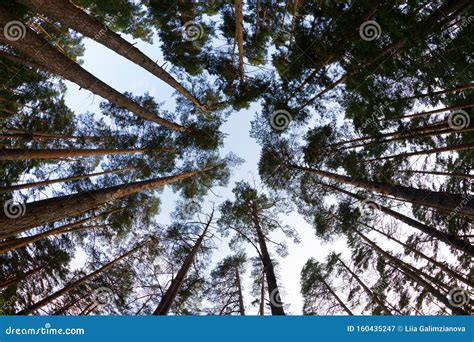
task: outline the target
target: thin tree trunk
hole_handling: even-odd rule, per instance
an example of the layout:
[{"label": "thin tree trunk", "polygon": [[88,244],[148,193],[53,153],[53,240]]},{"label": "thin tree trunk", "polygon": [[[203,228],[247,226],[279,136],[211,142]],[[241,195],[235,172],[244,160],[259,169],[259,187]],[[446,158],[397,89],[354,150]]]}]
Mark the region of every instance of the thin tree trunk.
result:
[{"label": "thin tree trunk", "polygon": [[[382,212],[393,217],[398,220],[412,227],[417,229],[431,237],[438,239],[443,242],[457,249],[474,257],[474,246],[467,241],[461,239],[451,234],[442,232],[434,228],[416,220],[395,211],[389,208],[384,206],[377,203],[377,208]],[[317,182],[321,185],[332,189],[345,194],[360,201],[364,201],[366,199],[361,196],[332,185]]]},{"label": "thin tree trunk", "polygon": [[291,49],[293,37],[297,19],[298,13],[299,4],[299,0],[294,0],[293,7],[292,19],[291,28],[289,39],[289,49]]},{"label": "thin tree trunk", "polygon": [[326,178],[348,184],[374,192],[392,196],[396,198],[404,199],[410,202],[430,207],[459,213],[474,217],[474,198],[465,197],[464,195],[420,189],[399,185],[370,181],[358,178],[354,178],[320,170],[287,163],[287,167],[291,169],[314,174]]},{"label": "thin tree trunk", "polygon": [[132,249],[124,254],[123,254],[112,261],[104,265],[95,271],[67,285],[61,289],[55,292],[41,300],[16,313],[16,315],[26,315],[31,314],[49,304],[56,299],[62,296],[72,290],[85,283],[91,279],[104,272],[110,269],[124,259],[136,252],[140,249],[149,244],[152,240],[147,240]]},{"label": "thin tree trunk", "polygon": [[461,85],[456,87],[444,89],[445,90],[435,91],[433,92],[410,96],[397,99],[396,101],[403,101],[422,98],[427,97],[443,94],[449,93],[458,92],[474,88],[474,84],[470,82],[470,84]]},{"label": "thin tree trunk", "polygon": [[243,298],[242,288],[241,283],[239,271],[238,267],[237,266],[235,271],[236,273],[236,281],[238,290],[239,302],[239,311],[240,315],[244,316],[245,314],[245,308]]},{"label": "thin tree trunk", "polygon": [[350,269],[343,261],[343,260],[338,257],[337,258],[337,259],[340,263],[349,273],[361,286],[369,297],[370,298],[374,300],[380,307],[381,309],[385,311],[387,315],[392,315],[391,311],[388,308],[381,299],[370,290],[365,283],[361,280],[359,276]]},{"label": "thin tree trunk", "polygon": [[342,150],[353,149],[353,148],[370,146],[376,144],[387,144],[385,143],[400,141],[416,139],[434,136],[439,136],[447,134],[456,134],[474,131],[474,126],[472,127],[467,127],[463,129],[458,130],[454,129],[448,129],[437,131],[431,131],[422,133],[405,135],[401,135],[397,137],[381,140],[376,140],[346,147],[339,149]]},{"label": "thin tree trunk", "polygon": [[210,225],[213,217],[213,213],[212,213],[203,231],[199,237],[196,241],[188,255],[186,257],[181,267],[176,276],[172,281],[166,292],[161,299],[159,304],[153,313],[153,315],[167,315],[175,299],[178,294],[180,289],[195,258],[201,246]]},{"label": "thin tree trunk", "polygon": [[399,154],[369,159],[368,159],[363,162],[369,162],[390,159],[395,159],[406,158],[411,156],[420,155],[432,154],[451,151],[461,151],[470,150],[474,149],[474,142],[469,144],[465,144],[454,146],[450,146],[430,149],[426,150],[411,152],[407,152]]},{"label": "thin tree trunk", "polygon": [[1,135],[1,138],[20,138],[32,140],[52,140],[56,139],[69,140],[77,140],[92,141],[96,141],[101,139],[100,137],[88,136],[77,136],[61,134],[49,133],[37,132],[20,129],[0,129],[0,133],[9,133],[7,134]]},{"label": "thin tree trunk", "polygon": [[37,266],[26,272],[11,278],[5,280],[0,283],[0,289],[8,287],[14,285],[32,275],[40,271],[45,268],[46,265],[40,265],[42,266]]},{"label": "thin tree trunk", "polygon": [[[297,111],[300,111],[337,86],[346,82],[350,78],[355,76],[370,66],[371,66],[383,59],[392,57],[400,53],[409,41],[413,40],[413,36],[410,36],[410,38],[406,37],[393,43],[387,47],[380,53],[374,57],[363,63],[359,66],[349,71],[337,80],[304,103]],[[472,4],[470,0],[448,0],[428,17],[419,28],[418,32],[416,32],[417,40],[421,40],[425,35],[434,31],[434,27],[441,26],[452,17],[448,14],[457,14],[461,8],[465,11]]]},{"label": "thin tree trunk", "polygon": [[4,210],[0,212],[0,238],[4,238],[16,234],[23,232],[31,228],[83,213],[92,209],[117,200],[147,190],[151,190],[189,178],[193,177],[208,171],[213,167],[203,169],[185,172],[171,176],[123,184],[111,187],[90,191],[85,191],[70,195],[61,196],[29,203],[24,206],[23,215],[15,218],[7,216],[8,211]]},{"label": "thin tree trunk", "polygon": [[366,226],[382,235],[391,240],[402,246],[406,249],[430,262],[431,263],[442,270],[447,274],[471,287],[474,287],[474,283],[469,281],[469,280],[460,274],[455,271],[451,270],[450,268],[434,259],[421,252],[407,244],[404,243],[380,230],[370,226],[366,225]]},{"label": "thin tree trunk", "polygon": [[244,57],[243,34],[243,21],[242,6],[243,8],[242,0],[236,0],[234,5],[235,9],[236,23],[236,35],[238,44],[239,58],[239,66],[240,86],[242,90],[244,83]]},{"label": "thin tree trunk", "polygon": [[473,179],[474,179],[474,175],[467,174],[453,173],[434,171],[429,171],[415,170],[411,170],[407,169],[409,170],[396,170],[399,172],[413,173],[422,174],[438,175],[445,176],[460,178]]},{"label": "thin tree trunk", "polygon": [[42,1],[44,0],[18,0],[16,1],[28,7],[32,10],[42,13],[51,18],[60,22],[85,36],[90,38],[105,46],[143,68],[172,87],[180,93],[197,107],[204,111],[208,111],[207,107],[201,104],[199,100],[195,97],[171,75],[132,44],[125,40],[118,34],[114,32],[68,0]]},{"label": "thin tree trunk", "polygon": [[262,279],[260,293],[260,299],[259,314],[260,316],[264,316],[265,298],[265,272],[262,272]]},{"label": "thin tree trunk", "polygon": [[4,187],[0,187],[0,192],[10,192],[18,190],[27,189],[42,186],[72,181],[82,179],[88,178],[114,173],[118,173],[128,171],[133,168],[129,167],[127,168],[117,169],[106,171],[101,172],[69,177],[42,181],[22,184],[13,185]]},{"label": "thin tree trunk", "polygon": [[260,248],[260,252],[262,257],[262,262],[267,281],[267,288],[270,300],[270,306],[272,315],[285,315],[283,307],[283,303],[279,302],[281,299],[272,261],[265,242],[265,236],[259,222],[258,215],[254,206],[253,205],[252,212],[253,222],[255,227]]},{"label": "thin tree trunk", "polygon": [[[186,131],[186,127],[176,124],[158,116],[156,114],[135,102],[100,80],[52,46],[25,24],[25,34],[23,38],[17,41],[10,41],[0,34],[0,42],[13,47],[21,53],[31,58],[34,64],[39,64],[44,69],[77,84],[82,88],[87,89],[116,105],[127,109],[145,120],[149,120],[169,129],[181,132]],[[9,13],[5,8],[0,6],[0,26],[3,27],[8,23],[12,21],[21,21],[19,18]]]},{"label": "thin tree trunk", "polygon": [[0,152],[0,159],[5,161],[10,160],[14,161],[19,160],[31,160],[42,159],[42,160],[81,156],[91,156],[112,155],[138,153],[143,153],[147,149],[76,149],[7,149],[2,149]]},{"label": "thin tree trunk", "polygon": [[345,304],[335,292],[324,279],[322,276],[319,280],[323,283],[327,289],[337,301],[348,315],[353,316],[353,314],[352,312]]},{"label": "thin tree trunk", "polygon": [[407,115],[394,118],[385,118],[382,120],[392,121],[396,120],[400,120],[410,118],[424,117],[448,111],[453,111],[457,110],[470,108],[474,107],[474,104],[470,103],[472,104],[453,105],[453,106],[441,108],[424,112],[420,112]]},{"label": "thin tree trunk", "polygon": [[462,315],[467,315],[468,313],[466,311],[451,304],[446,295],[444,295],[435,288],[415,272],[405,263],[382,249],[375,243],[359,231],[355,229],[353,230],[366,242],[374,249],[402,269],[402,272],[406,274],[421,286],[423,287],[436,298],[445,305],[452,310],[453,314]]}]

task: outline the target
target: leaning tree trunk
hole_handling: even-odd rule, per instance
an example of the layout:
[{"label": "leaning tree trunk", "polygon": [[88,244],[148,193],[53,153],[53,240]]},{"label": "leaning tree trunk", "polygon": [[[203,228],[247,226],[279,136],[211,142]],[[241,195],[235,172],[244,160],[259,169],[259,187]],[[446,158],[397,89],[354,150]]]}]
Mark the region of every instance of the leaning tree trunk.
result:
[{"label": "leaning tree trunk", "polygon": [[26,315],[30,314],[43,307],[49,304],[56,299],[62,296],[72,290],[85,283],[91,279],[104,272],[110,269],[122,260],[136,252],[151,242],[153,240],[147,240],[132,249],[124,254],[123,254],[112,261],[104,265],[95,271],[67,285],[61,289],[39,301],[20,311],[15,314],[18,315]]},{"label": "leaning tree trunk", "polygon": [[445,305],[452,310],[453,314],[460,315],[467,315],[468,313],[464,310],[460,308],[453,305],[448,298],[435,288],[431,284],[418,275],[422,272],[417,273],[417,272],[413,270],[415,268],[410,267],[405,263],[382,249],[376,244],[362,233],[355,229],[354,231],[366,242],[373,248],[382,255],[391,261],[396,265],[403,270],[403,272],[411,278],[441,302]]},{"label": "leaning tree trunk", "polygon": [[0,152],[0,161],[34,160],[41,159],[43,160],[65,158],[69,157],[84,156],[116,155],[121,154],[141,153],[146,151],[146,149],[2,149]]},{"label": "leaning tree trunk", "polygon": [[448,107],[446,107],[429,111],[410,114],[398,117],[385,119],[383,119],[389,121],[398,120],[403,120],[401,119],[424,117],[448,111],[453,111],[461,109],[470,108],[474,107],[474,103],[470,103],[472,104],[467,104],[455,105]]},{"label": "leaning tree trunk", "polygon": [[[187,128],[162,118],[116,90],[100,80],[63,54],[51,45],[39,35],[32,30],[24,23],[25,29],[25,34],[23,38],[16,41],[7,40],[4,34],[0,35],[0,42],[13,47],[14,49],[27,56],[33,61],[33,65],[40,65],[42,69],[48,71],[64,78],[98,95],[119,107],[125,108],[145,120],[149,120],[169,129],[181,132],[186,131]],[[5,27],[9,22],[16,21],[21,21],[19,18],[9,13],[4,7],[0,6],[0,27]]]},{"label": "leaning tree trunk", "polygon": [[[408,42],[413,41],[414,37],[412,36],[407,36],[393,43],[382,50],[381,52],[359,66],[347,72],[341,77],[304,103],[297,111],[300,111],[337,86],[344,83],[351,78],[357,75],[370,66],[371,66],[385,58],[390,58],[401,52],[406,46]],[[429,33],[433,32],[438,27],[442,26],[445,22],[451,18],[449,14],[458,15],[462,12],[467,10],[472,4],[470,0],[449,0],[435,11],[425,20],[416,33],[415,38],[417,40],[421,40]]]},{"label": "leaning tree trunk", "polygon": [[395,101],[403,101],[415,99],[418,99],[426,97],[435,96],[443,94],[462,91],[474,88],[474,83],[469,83],[471,84],[466,84],[451,88],[443,89],[443,90],[420,94],[407,97],[399,98]]},{"label": "leaning tree trunk", "polygon": [[370,298],[376,302],[380,307],[381,309],[385,311],[387,315],[392,315],[391,311],[388,308],[382,300],[368,288],[368,286],[361,280],[359,276],[348,267],[343,261],[343,260],[338,257],[336,258],[339,262],[347,271],[361,286],[364,290],[368,296]]},{"label": "leaning tree trunk", "polygon": [[319,280],[323,283],[326,288],[336,300],[339,304],[344,310],[348,315],[353,316],[353,314],[352,312],[347,306],[340,298],[336,293],[324,279],[322,276]]},{"label": "leaning tree trunk", "polygon": [[9,209],[5,203],[5,210],[0,211],[0,238],[8,237],[25,231],[31,228],[79,214],[125,197],[147,190],[151,190],[189,178],[196,176],[211,169],[212,168],[206,168],[200,170],[190,171],[171,176],[123,184],[111,187],[90,191],[85,191],[70,195],[61,196],[24,204],[11,204],[15,207],[14,216],[10,214]]},{"label": "leaning tree trunk", "polygon": [[[404,215],[380,204],[376,203],[376,208],[382,212],[393,217],[398,220],[408,225],[421,231],[426,234],[443,242],[457,249],[474,257],[474,246],[467,241],[460,239],[454,235],[440,231],[421,222]],[[364,197],[335,186],[319,182],[317,183],[323,186],[345,194],[362,202],[366,199]]]},{"label": "leaning tree trunk", "polygon": [[8,287],[16,284],[34,274],[40,271],[45,268],[48,264],[43,264],[45,265],[37,266],[28,271],[16,276],[7,279],[0,282],[0,289]]},{"label": "leaning tree trunk", "polygon": [[44,0],[16,0],[20,3],[37,12],[42,13],[51,18],[96,41],[145,69],[172,87],[180,93],[197,107],[204,111],[208,111],[207,107],[201,104],[199,100],[195,97],[171,75],[162,68],[154,61],[133,45],[111,30],[68,0],[42,1]]},{"label": "leaning tree trunk", "polygon": [[97,141],[103,138],[92,136],[78,136],[62,134],[31,131],[20,129],[12,129],[14,128],[8,129],[0,129],[0,133],[7,133],[0,136],[2,138],[19,138],[31,140],[56,140],[54,139],[63,140],[74,140],[93,141]]},{"label": "leaning tree trunk", "polygon": [[203,231],[199,237],[196,241],[193,247],[189,253],[186,257],[181,267],[176,276],[172,281],[166,292],[161,299],[159,304],[153,313],[153,315],[167,315],[175,299],[178,294],[181,287],[191,266],[194,261],[197,254],[201,246],[206,234],[209,227],[212,221],[212,213]]},{"label": "leaning tree trunk", "polygon": [[467,216],[474,217],[474,198],[467,197],[460,194],[454,194],[446,192],[440,192],[416,188],[405,186],[365,180],[358,178],[354,178],[316,169],[301,166],[293,164],[287,164],[287,167],[299,171],[311,173],[322,177],[330,179],[374,192],[392,196],[399,199],[403,199],[413,203],[434,208],[462,214]]},{"label": "leaning tree trunk", "polygon": [[272,315],[285,315],[283,307],[275,274],[273,263],[271,259],[266,245],[265,236],[261,227],[255,207],[252,207],[252,218],[257,235],[258,242],[260,247],[260,251],[262,259],[263,269],[266,276],[267,282],[267,288],[269,296]]},{"label": "leaning tree trunk", "polygon": [[20,184],[3,187],[0,187],[0,192],[10,192],[18,190],[27,189],[42,186],[72,181],[99,176],[107,174],[124,172],[133,169],[130,167],[127,168],[117,169],[106,171],[88,174],[76,176],[72,176],[63,178],[47,180],[43,181]]},{"label": "leaning tree trunk", "polygon": [[450,146],[430,149],[412,152],[407,152],[399,154],[386,156],[370,159],[365,160],[362,162],[369,162],[390,159],[398,159],[405,158],[417,155],[423,155],[439,153],[444,152],[454,151],[458,151],[473,150],[474,148],[474,142],[469,144],[463,144],[455,146]]},{"label": "leaning tree trunk", "polygon": [[416,255],[423,258],[432,264],[444,271],[445,273],[469,286],[474,288],[474,283],[469,281],[469,280],[460,274],[455,271],[451,270],[450,268],[434,259],[434,258],[430,257],[407,244],[402,242],[386,233],[374,227],[364,224],[364,225],[373,230],[384,236],[390,240],[395,242]]},{"label": "leaning tree trunk", "polygon": [[457,178],[474,179],[474,174],[451,173],[447,172],[433,171],[413,170],[408,169],[406,170],[397,170],[397,172],[415,173],[418,174],[436,175],[453,177]]}]

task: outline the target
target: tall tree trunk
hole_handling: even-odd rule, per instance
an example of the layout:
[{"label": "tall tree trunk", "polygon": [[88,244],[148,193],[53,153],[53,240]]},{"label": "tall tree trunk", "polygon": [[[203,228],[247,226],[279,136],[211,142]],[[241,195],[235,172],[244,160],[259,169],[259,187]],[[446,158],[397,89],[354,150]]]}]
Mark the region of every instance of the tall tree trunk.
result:
[{"label": "tall tree trunk", "polygon": [[453,177],[457,178],[474,179],[474,175],[468,174],[454,173],[435,171],[434,171],[412,170],[409,169],[405,170],[396,170],[399,172],[411,173],[422,174],[437,175]]},{"label": "tall tree trunk", "polygon": [[152,240],[148,240],[135,247],[129,251],[123,254],[112,261],[104,265],[95,271],[86,275],[83,277],[67,285],[61,289],[55,292],[41,300],[20,311],[15,314],[18,315],[27,315],[33,313],[37,310],[49,304],[56,299],[60,297],[79,286],[84,284],[91,279],[104,272],[112,268],[122,260],[126,258],[136,252],[140,249],[149,244]]},{"label": "tall tree trunk", "polygon": [[158,78],[172,87],[180,93],[197,107],[204,111],[208,111],[207,107],[201,104],[199,100],[195,97],[171,75],[167,72],[151,59],[133,45],[111,30],[68,0],[42,1],[44,0],[16,0],[20,3],[39,13],[42,13],[54,20],[58,21],[78,32],[94,40],[119,54],[148,71]]},{"label": "tall tree trunk", "polygon": [[367,243],[374,249],[382,255],[391,261],[401,269],[407,275],[411,278],[441,302],[445,305],[452,310],[453,314],[462,315],[467,315],[468,313],[466,311],[451,304],[446,295],[444,295],[435,288],[415,272],[405,263],[382,249],[375,243],[359,231],[355,229],[353,230]]},{"label": "tall tree trunk", "polygon": [[[344,75],[322,90],[303,104],[303,105],[296,110],[300,111],[337,86],[344,83],[349,79],[357,75],[369,67],[385,58],[389,58],[393,57],[402,51],[406,47],[407,43],[413,40],[413,36],[408,37],[408,36],[393,43],[385,48],[379,54],[364,62],[359,66],[347,71]],[[473,3],[469,0],[448,0],[436,10],[420,25],[415,38],[417,40],[422,40],[427,34],[432,32],[449,20],[455,15],[459,15],[459,10],[466,11]]]},{"label": "tall tree trunk", "polygon": [[369,162],[381,160],[406,158],[411,156],[420,155],[432,154],[451,151],[457,151],[474,150],[474,143],[469,143],[467,144],[463,144],[455,146],[451,146],[435,148],[431,149],[412,152],[408,152],[375,158],[365,160],[364,162]]},{"label": "tall tree trunk", "polygon": [[353,316],[353,314],[352,312],[345,304],[336,293],[324,279],[325,278],[321,277],[320,280],[331,294],[341,306],[348,315]]},{"label": "tall tree trunk", "polygon": [[122,154],[141,153],[146,151],[146,149],[2,149],[0,155],[0,160],[32,160],[41,159],[45,160],[50,159],[55,159],[80,156],[90,156],[113,155]]},{"label": "tall tree trunk", "polygon": [[[186,131],[187,128],[160,117],[151,111],[140,105],[100,80],[63,54],[31,29],[24,23],[25,29],[25,34],[23,38],[17,41],[12,41],[5,38],[4,35],[0,35],[0,42],[5,44],[11,46],[21,53],[31,58],[34,64],[39,64],[44,69],[52,73],[62,77],[78,85],[82,88],[89,90],[114,104],[114,105],[125,108],[145,120],[149,120],[169,129],[181,132]],[[0,6],[0,27],[4,27],[8,23],[12,21],[21,21],[19,18],[9,13],[5,8]]]},{"label": "tall tree trunk", "polygon": [[260,293],[259,314],[260,316],[264,316],[265,312],[265,273],[263,270],[262,275],[262,279]]},{"label": "tall tree trunk", "polygon": [[[417,229],[431,237],[438,239],[443,242],[457,249],[474,257],[474,246],[467,241],[461,239],[449,233],[445,233],[423,223],[397,212],[389,208],[384,206],[377,203],[377,209],[386,214],[391,216],[400,221],[412,227]],[[332,185],[317,182],[321,185],[332,189],[345,194],[362,202],[366,199],[361,196]]]},{"label": "tall tree trunk", "polygon": [[404,243],[384,232],[374,227],[366,225],[366,226],[384,236],[390,240],[395,242],[416,255],[423,258],[429,262],[442,270],[447,274],[471,287],[474,287],[474,283],[469,281],[469,280],[457,272],[450,269],[450,268],[416,249],[407,244]]},{"label": "tall tree trunk", "polygon": [[446,192],[440,192],[415,188],[406,186],[370,181],[358,178],[354,178],[320,170],[287,163],[286,165],[291,169],[314,174],[319,176],[348,184],[374,192],[383,194],[406,200],[410,202],[434,208],[455,212],[469,216],[474,217],[474,198],[466,197],[460,194],[454,194]]},{"label": "tall tree trunk", "polygon": [[436,114],[448,111],[453,111],[457,110],[470,108],[474,107],[474,102],[469,104],[455,105],[447,107],[432,110],[428,111],[415,113],[398,117],[392,118],[384,118],[383,120],[389,121],[406,119],[409,118],[414,118],[430,116],[434,114]]},{"label": "tall tree trunk", "polygon": [[213,218],[213,212],[209,218],[207,222],[203,231],[196,241],[188,255],[186,257],[181,267],[176,276],[172,281],[166,292],[161,299],[159,304],[153,313],[153,315],[167,315],[175,299],[178,294],[180,289],[195,258],[201,246]]},{"label": "tall tree trunk", "polygon": [[416,139],[434,136],[439,136],[447,134],[457,134],[467,132],[474,131],[474,124],[473,127],[468,127],[459,130],[455,129],[446,129],[438,131],[431,131],[422,133],[405,135],[401,135],[397,137],[381,140],[375,140],[371,141],[342,148],[339,150],[344,150],[351,149],[359,147],[363,147],[370,146],[375,144],[379,145],[380,144],[387,144],[385,143],[400,141]]},{"label": "tall tree trunk", "polygon": [[93,141],[97,141],[102,139],[100,137],[88,136],[78,136],[62,134],[52,133],[45,133],[41,132],[31,131],[20,129],[0,129],[0,133],[8,133],[0,136],[2,138],[20,138],[32,140],[51,140],[55,139],[68,140],[76,140]]},{"label": "tall tree trunk", "polygon": [[281,299],[272,261],[266,245],[265,236],[259,222],[258,214],[256,210],[255,206],[253,206],[252,211],[252,220],[254,224],[256,231],[262,259],[263,269],[266,276],[267,282],[267,288],[269,296],[272,315],[285,315],[283,307],[283,303],[280,303]]},{"label": "tall tree trunk", "polygon": [[0,289],[8,287],[16,284],[30,276],[40,271],[46,267],[46,264],[43,265],[34,267],[32,269],[21,274],[7,279],[0,282]]},{"label": "tall tree trunk", "polygon": [[235,271],[236,273],[236,280],[238,292],[239,300],[239,311],[240,315],[244,316],[245,314],[245,309],[243,297],[242,289],[239,271],[238,267],[237,266]]},{"label": "tall tree trunk", "polygon": [[[448,121],[444,120],[442,121],[420,127],[409,129],[405,131],[399,132],[392,132],[384,133],[380,136],[383,139],[390,137],[400,137],[415,134],[419,134],[427,132],[440,131],[447,129],[449,129]],[[347,144],[351,144],[357,142],[367,140],[372,140],[375,138],[371,136],[365,136],[361,137],[348,140],[338,142],[325,146],[327,148],[331,148]]]},{"label": "tall tree trunk", "polygon": [[92,209],[125,197],[147,190],[151,190],[189,178],[193,177],[208,171],[213,167],[203,169],[185,172],[171,176],[123,184],[111,187],[90,191],[85,191],[70,195],[61,196],[34,202],[27,203],[22,209],[23,215],[15,218],[11,218],[7,216],[8,210],[0,211],[0,238],[4,238],[16,234],[23,232],[31,228],[83,213]]},{"label": "tall tree trunk", "polygon": [[239,66],[240,86],[242,90],[244,83],[244,57],[243,34],[243,8],[242,0],[235,0],[234,7],[235,7],[236,25],[236,35],[238,44],[239,58]]},{"label": "tall tree trunk", "polygon": [[458,92],[474,88],[474,84],[470,82],[470,84],[461,85],[456,87],[444,89],[443,90],[420,94],[407,97],[400,98],[395,101],[403,101],[415,99],[418,99],[426,97],[434,96],[442,94],[457,92]]},{"label": "tall tree trunk", "polygon": [[20,184],[3,187],[0,187],[0,192],[10,192],[18,190],[27,189],[42,186],[72,181],[82,179],[88,178],[114,173],[118,173],[128,171],[132,169],[131,167],[126,167],[128,168],[117,169],[106,171],[88,174],[83,175],[66,177],[67,178],[52,179],[43,181]]},{"label": "tall tree trunk", "polygon": [[368,296],[370,298],[376,302],[380,307],[383,311],[384,310],[387,315],[392,315],[391,311],[388,308],[383,301],[377,295],[372,292],[369,288],[356,273],[351,270],[343,261],[343,260],[338,257],[336,258],[339,262],[347,271],[361,286],[364,290]]}]

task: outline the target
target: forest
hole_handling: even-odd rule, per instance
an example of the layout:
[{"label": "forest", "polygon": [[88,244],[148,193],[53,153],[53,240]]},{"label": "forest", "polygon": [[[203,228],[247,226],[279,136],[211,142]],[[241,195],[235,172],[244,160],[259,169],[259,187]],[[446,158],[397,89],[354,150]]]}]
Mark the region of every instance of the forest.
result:
[{"label": "forest", "polygon": [[0,314],[7,315],[470,315],[474,313],[474,33],[474,0],[110,0],[0,0]]}]

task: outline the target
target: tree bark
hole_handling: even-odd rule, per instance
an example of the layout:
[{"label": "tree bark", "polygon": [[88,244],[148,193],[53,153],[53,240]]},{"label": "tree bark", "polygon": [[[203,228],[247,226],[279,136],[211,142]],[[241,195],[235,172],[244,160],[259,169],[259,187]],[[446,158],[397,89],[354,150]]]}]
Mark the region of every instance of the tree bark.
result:
[{"label": "tree bark", "polygon": [[88,136],[77,136],[61,134],[51,133],[47,133],[31,131],[20,129],[1,129],[0,133],[8,133],[0,136],[2,138],[20,138],[32,140],[52,140],[56,139],[67,140],[77,140],[92,141],[96,141],[101,139],[100,137]]},{"label": "tree bark", "polygon": [[403,272],[424,288],[436,298],[445,305],[452,310],[453,314],[460,315],[465,315],[469,314],[466,311],[451,304],[446,295],[444,295],[435,288],[411,269],[407,264],[382,249],[376,244],[362,233],[355,229],[354,231],[366,242],[373,248],[381,254],[390,260],[403,270]]},{"label": "tree bark", "polygon": [[283,307],[283,303],[275,302],[281,300],[281,299],[272,261],[265,242],[265,236],[259,222],[258,215],[254,206],[252,209],[252,220],[254,224],[262,258],[263,269],[266,276],[267,282],[267,288],[270,300],[270,306],[272,315],[285,315]]},{"label": "tree bark", "polygon": [[199,100],[195,97],[171,75],[158,65],[151,59],[133,45],[111,30],[68,0],[45,1],[41,0],[17,0],[17,2],[22,4],[34,11],[44,14],[54,20],[58,21],[89,38],[94,40],[126,58],[136,64],[140,66],[175,89],[191,102],[198,108],[204,111],[208,111],[207,107],[201,104]]},{"label": "tree bark", "polygon": [[9,160],[13,161],[20,160],[35,160],[40,159],[45,160],[81,156],[90,156],[113,155],[121,154],[142,153],[146,151],[146,149],[122,149],[124,150],[116,149],[35,149],[2,149],[0,152],[0,161],[5,161]]},{"label": "tree bark", "polygon": [[175,299],[178,294],[180,289],[193,262],[201,246],[210,225],[212,221],[213,215],[212,213],[203,231],[196,241],[188,255],[186,257],[181,267],[176,276],[172,281],[166,292],[161,299],[159,304],[153,313],[153,315],[167,315]]},{"label": "tree bark", "polygon": [[331,294],[337,301],[348,315],[353,316],[353,314],[352,312],[345,304],[335,292],[324,279],[325,278],[321,277],[320,280]]},{"label": "tree bark", "polygon": [[[377,55],[367,61],[347,72],[341,77],[304,103],[297,111],[300,111],[337,86],[346,82],[350,78],[358,74],[368,67],[373,65],[384,58],[389,58],[394,56],[401,52],[408,42],[414,39],[412,35],[401,39],[393,43],[387,47]],[[465,11],[473,4],[470,0],[448,0],[428,17],[419,28],[419,29],[416,33],[416,39],[421,40],[425,35],[434,31],[435,27],[441,26],[453,16],[459,14],[460,10]]]},{"label": "tree bark", "polygon": [[383,194],[406,200],[412,203],[463,214],[469,216],[474,217],[474,198],[471,196],[466,196],[444,192],[440,192],[415,188],[406,186],[370,181],[358,178],[354,178],[320,170],[287,163],[287,167],[299,171],[311,173],[322,177],[348,184],[374,192]]},{"label": "tree bark", "polygon": [[462,144],[462,145],[442,147],[412,152],[407,152],[399,154],[386,156],[375,158],[364,160],[364,162],[369,162],[381,160],[392,159],[396,159],[405,158],[417,155],[422,155],[438,153],[452,151],[463,151],[470,150],[474,149],[474,142],[469,144]]},{"label": "tree bark", "polygon": [[412,247],[404,243],[380,230],[370,226],[366,225],[366,226],[382,235],[391,240],[402,246],[407,250],[423,258],[434,265],[442,270],[447,274],[471,287],[474,287],[474,283],[469,281],[469,280],[460,274],[452,270],[445,265],[432,258]]},{"label": "tree bark", "polygon": [[238,267],[237,266],[235,271],[236,273],[236,281],[238,290],[239,302],[239,311],[240,315],[244,316],[245,314],[245,308],[243,298],[242,288],[241,283],[239,271]]},{"label": "tree bark", "polygon": [[[12,41],[5,38],[4,35],[0,35],[0,42],[13,47],[18,51],[27,56],[32,60],[34,64],[38,64],[47,71],[62,77],[78,85],[82,88],[89,90],[114,104],[114,105],[125,108],[145,120],[149,120],[169,129],[181,132],[187,131],[186,127],[176,124],[158,116],[154,113],[135,102],[100,80],[53,47],[45,40],[31,29],[24,23],[25,29],[25,34],[23,38],[17,41]],[[0,6],[0,27],[5,27],[6,24],[12,21],[21,21],[19,18],[9,13],[5,8]]]},{"label": "tree bark", "polygon": [[474,179],[474,175],[469,174],[453,173],[446,172],[432,171],[412,170],[396,170],[399,172],[413,173],[422,174],[438,175],[445,176],[460,178],[470,179]]},{"label": "tree bark", "polygon": [[243,34],[243,21],[242,6],[243,8],[242,0],[235,0],[234,7],[235,7],[236,23],[236,35],[238,44],[239,58],[239,67],[240,85],[243,89],[244,81],[244,57]]},{"label": "tree bark", "polygon": [[122,260],[126,258],[136,252],[143,247],[151,242],[151,240],[147,240],[132,249],[124,254],[123,254],[112,261],[104,265],[95,271],[86,275],[83,277],[67,285],[61,289],[55,292],[41,300],[16,313],[16,315],[26,315],[34,313],[37,310],[49,304],[56,299],[62,296],[72,290],[85,283],[96,276],[110,269]]},{"label": "tree bark", "polygon": [[10,218],[6,213],[7,210],[0,211],[0,238],[4,238],[16,234],[23,232],[31,228],[79,214],[101,206],[114,201],[146,190],[150,190],[193,177],[208,171],[213,167],[203,169],[191,171],[171,176],[123,184],[96,190],[80,192],[75,194],[56,197],[39,201],[27,203],[24,208],[23,215],[15,218]]},{"label": "tree bark", "polygon": [[337,259],[340,263],[349,273],[361,286],[369,297],[370,298],[374,300],[380,307],[381,309],[385,311],[387,315],[392,315],[391,311],[388,308],[381,299],[370,290],[365,283],[361,280],[359,276],[355,273],[338,257],[337,258]]},{"label": "tree bark", "polygon": [[[416,220],[395,211],[389,208],[384,206],[377,203],[377,208],[382,212],[393,217],[406,224],[421,231],[431,237],[438,239],[443,242],[457,249],[474,257],[474,246],[467,241],[461,239],[451,234],[442,232],[434,228]],[[330,188],[347,195],[360,201],[364,201],[365,198],[335,186],[317,182],[321,185]]]},{"label": "tree bark", "polygon": [[114,173],[118,173],[128,171],[133,168],[130,167],[126,168],[118,169],[88,174],[63,178],[47,180],[43,181],[20,184],[3,187],[0,187],[0,192],[10,192],[14,191],[42,186],[72,181],[82,179],[88,178]]}]

